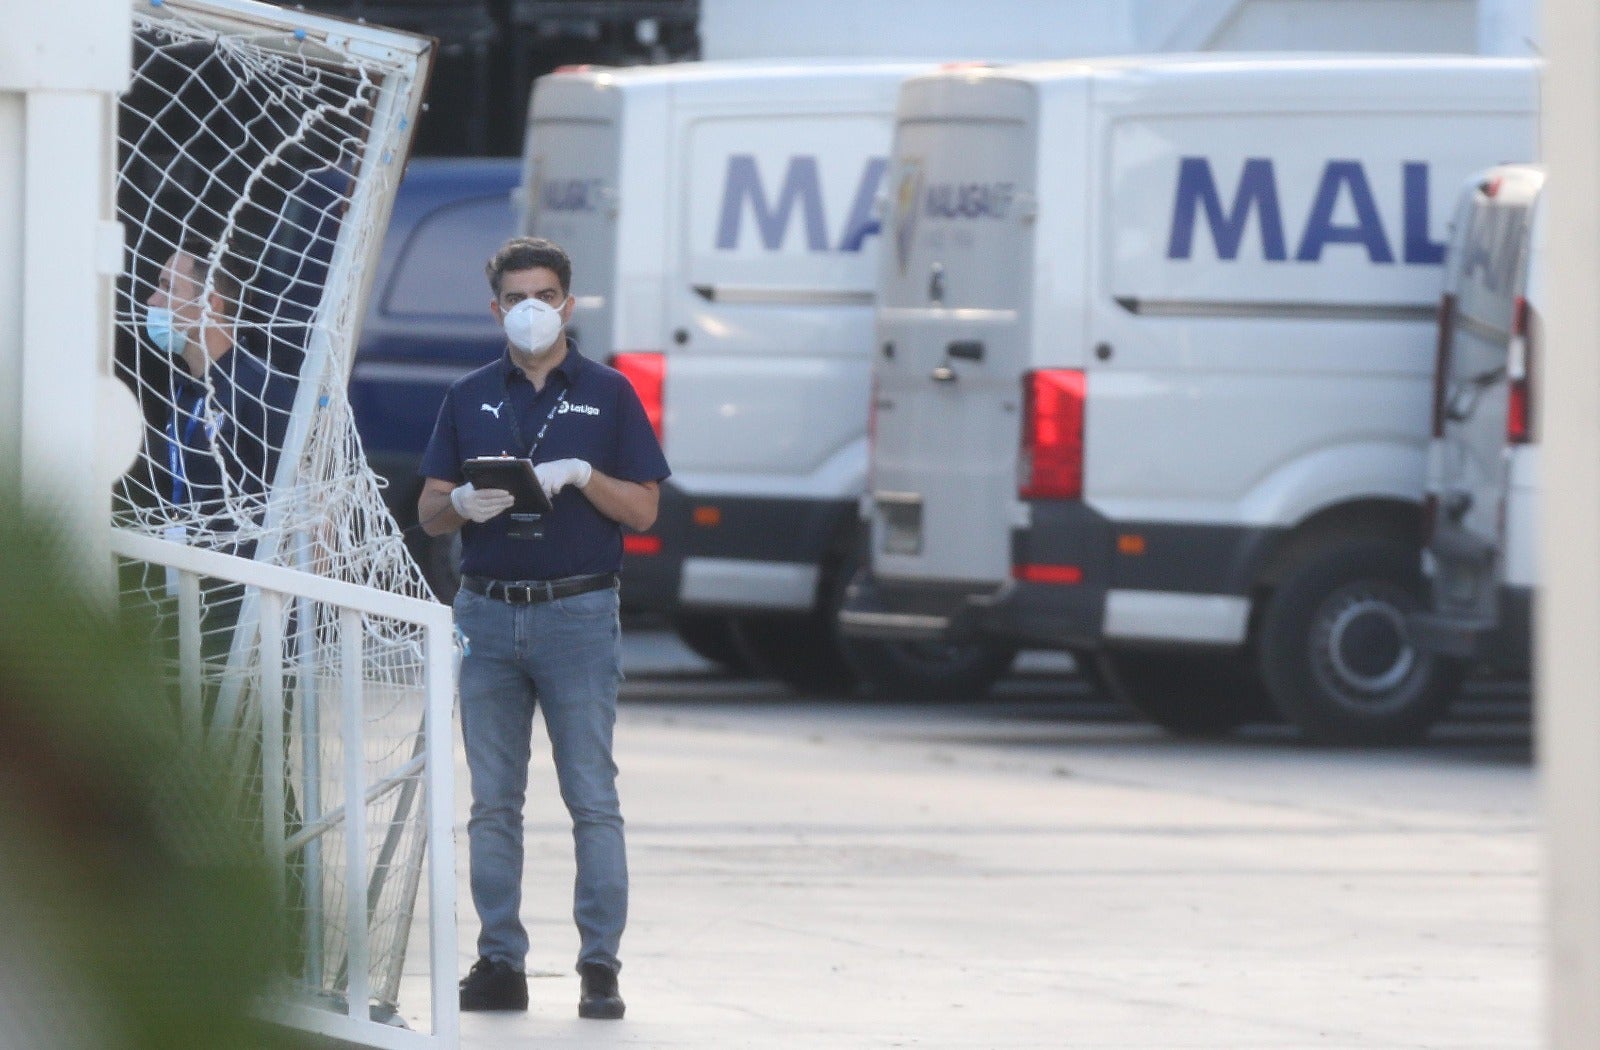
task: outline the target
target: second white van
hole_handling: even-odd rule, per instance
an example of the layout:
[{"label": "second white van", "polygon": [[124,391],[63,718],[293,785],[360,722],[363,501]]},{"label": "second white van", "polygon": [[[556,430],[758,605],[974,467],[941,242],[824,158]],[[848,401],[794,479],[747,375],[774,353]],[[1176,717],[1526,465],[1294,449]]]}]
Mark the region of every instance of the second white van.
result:
[{"label": "second white van", "polygon": [[1524,61],[1465,58],[1218,55],[1037,64],[937,72],[907,81],[899,103],[879,290],[871,492],[872,566],[848,599],[842,621],[853,636],[910,639],[988,638],[1009,645],[1067,647],[1153,720],[1180,732],[1217,732],[1276,711],[1318,740],[1401,740],[1422,733],[1452,699],[1460,666],[1413,644],[1406,617],[1420,608],[1420,509],[1444,234],[1456,186],[1486,164],[1535,155],[1536,67]]}]

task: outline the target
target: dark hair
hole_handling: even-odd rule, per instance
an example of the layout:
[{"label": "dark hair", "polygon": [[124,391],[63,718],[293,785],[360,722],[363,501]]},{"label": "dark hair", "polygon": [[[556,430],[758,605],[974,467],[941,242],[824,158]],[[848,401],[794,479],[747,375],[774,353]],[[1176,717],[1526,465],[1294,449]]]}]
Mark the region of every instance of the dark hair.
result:
[{"label": "dark hair", "polygon": [[203,289],[206,281],[208,267],[213,288],[228,304],[230,320],[238,320],[246,305],[245,294],[247,270],[244,261],[224,247],[217,264],[213,267],[211,263],[212,254],[216,247],[215,243],[195,234],[186,234],[181,238],[177,251],[196,260],[192,277]]},{"label": "dark hair", "polygon": [[569,291],[571,280],[571,260],[563,248],[548,239],[529,237],[514,237],[501,246],[487,262],[485,272],[496,299],[500,295],[502,279],[506,273],[546,267],[557,275],[563,295]]}]

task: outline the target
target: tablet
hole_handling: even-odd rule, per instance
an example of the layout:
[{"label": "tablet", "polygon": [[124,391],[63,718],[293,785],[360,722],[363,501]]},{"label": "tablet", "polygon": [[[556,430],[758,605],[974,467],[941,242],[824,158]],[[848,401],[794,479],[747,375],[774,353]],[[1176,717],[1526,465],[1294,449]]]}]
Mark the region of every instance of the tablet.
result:
[{"label": "tablet", "polygon": [[467,459],[462,465],[463,472],[477,489],[502,489],[511,493],[515,501],[510,511],[514,514],[546,514],[551,512],[552,506],[537,479],[530,459],[518,457],[498,456]]}]

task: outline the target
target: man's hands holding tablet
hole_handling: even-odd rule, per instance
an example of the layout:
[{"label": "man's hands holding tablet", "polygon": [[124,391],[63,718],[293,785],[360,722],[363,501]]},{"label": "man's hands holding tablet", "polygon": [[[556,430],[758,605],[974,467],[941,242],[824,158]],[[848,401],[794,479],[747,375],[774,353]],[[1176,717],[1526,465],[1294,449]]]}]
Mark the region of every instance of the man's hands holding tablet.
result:
[{"label": "man's hands holding tablet", "polygon": [[453,489],[450,494],[450,502],[458,514],[462,517],[475,523],[481,524],[510,509],[516,501],[509,491],[502,489],[479,489],[470,481]]}]

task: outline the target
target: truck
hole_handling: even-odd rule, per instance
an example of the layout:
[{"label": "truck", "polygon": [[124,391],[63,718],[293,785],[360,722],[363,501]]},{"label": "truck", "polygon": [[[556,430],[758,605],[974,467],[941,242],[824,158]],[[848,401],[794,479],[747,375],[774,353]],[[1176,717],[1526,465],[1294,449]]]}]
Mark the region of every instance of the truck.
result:
[{"label": "truck", "polygon": [[1481,664],[1500,674],[1525,677],[1531,672],[1538,512],[1539,446],[1534,400],[1544,304],[1542,196],[1546,172],[1537,165],[1518,164],[1493,167],[1471,178],[1462,189],[1446,255],[1445,287],[1440,301],[1432,424],[1424,504],[1424,570],[1429,583],[1429,605],[1411,617],[1411,631],[1422,649]]},{"label": "truck", "polygon": [[[535,86],[525,141],[523,230],[561,243],[573,257],[575,309],[570,327],[586,355],[608,361],[631,378],[660,434],[673,474],[663,487],[658,524],[647,534],[627,537],[622,592],[627,608],[666,615],[690,647],[725,664],[746,661],[803,689],[845,689],[857,679],[852,658],[837,635],[837,608],[864,545],[857,506],[865,488],[874,283],[882,241],[877,211],[898,88],[905,77],[931,69],[930,63],[816,60],[688,63],[620,69],[577,67],[546,75]],[[865,642],[851,648],[899,666],[905,681],[928,693],[960,690],[965,677],[1010,661],[1010,654],[987,645],[907,645]]]},{"label": "truck", "polygon": [[1347,742],[1415,739],[1446,709],[1460,680],[1460,662],[1417,648],[1406,621],[1420,606],[1421,501],[1432,376],[1434,306],[1443,283],[1444,231],[1454,190],[1473,170],[1534,155],[1537,70],[1528,60],[1433,57],[1207,55],[1042,63],[933,72],[906,81],[898,107],[878,290],[869,569],[851,588],[840,618],[849,636],[920,641],[990,639],[1000,644],[1063,648],[1152,720],[1179,733],[1216,734],[1257,718],[1283,715],[1314,740]]}]

